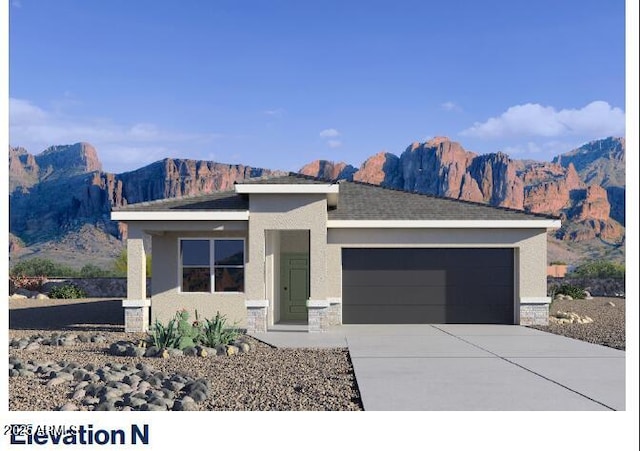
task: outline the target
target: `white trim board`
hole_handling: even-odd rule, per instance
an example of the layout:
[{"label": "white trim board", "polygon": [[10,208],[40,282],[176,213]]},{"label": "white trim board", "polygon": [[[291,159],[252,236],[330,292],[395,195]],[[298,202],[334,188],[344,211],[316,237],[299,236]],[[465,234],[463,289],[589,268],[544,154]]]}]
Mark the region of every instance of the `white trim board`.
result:
[{"label": "white trim board", "polygon": [[111,219],[117,221],[168,221],[172,220],[181,221],[200,221],[249,220],[249,211],[196,211],[174,210],[172,211],[113,211],[111,214]]},{"label": "white trim board", "polygon": [[439,228],[446,229],[452,228],[459,229],[514,229],[512,228],[536,229],[540,228],[551,229],[560,228],[561,224],[561,220],[545,219],[539,220],[327,220],[327,228],[375,228],[384,229],[405,228],[428,229],[435,229]]}]

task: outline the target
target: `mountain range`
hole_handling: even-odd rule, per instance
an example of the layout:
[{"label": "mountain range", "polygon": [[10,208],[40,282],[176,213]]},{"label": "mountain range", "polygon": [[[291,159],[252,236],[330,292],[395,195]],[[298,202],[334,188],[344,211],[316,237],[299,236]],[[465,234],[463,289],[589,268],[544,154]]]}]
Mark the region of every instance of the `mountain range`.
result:
[{"label": "mountain range", "polygon": [[[504,153],[477,154],[464,149],[460,144],[445,137],[437,137],[423,143],[413,143],[399,155],[383,152],[371,156],[357,168],[347,163],[318,160],[306,165],[298,172],[331,180],[346,179],[416,192],[425,193],[557,216],[563,220],[563,228],[549,233],[549,260],[561,260],[571,263],[597,258],[620,260],[624,259],[625,215],[625,139],[616,137],[596,140],[557,156],[550,162],[512,159]],[[36,155],[21,147],[9,148],[10,225],[9,248],[12,264],[21,259],[36,256],[52,259],[77,267],[87,263],[107,265],[121,252],[126,235],[126,226],[110,220],[111,208],[139,202],[231,189],[235,181],[258,176],[283,175],[284,171],[199,160],[167,158],[130,172],[115,174],[103,171],[96,149],[86,142],[70,145],[55,145]]]}]

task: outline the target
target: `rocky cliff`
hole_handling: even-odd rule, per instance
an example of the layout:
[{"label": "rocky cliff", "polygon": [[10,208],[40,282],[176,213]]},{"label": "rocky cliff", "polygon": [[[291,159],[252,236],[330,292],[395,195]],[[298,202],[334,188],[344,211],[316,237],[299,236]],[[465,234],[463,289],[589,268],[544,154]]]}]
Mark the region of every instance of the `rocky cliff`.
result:
[{"label": "rocky cliff", "polygon": [[[426,193],[558,216],[563,219],[564,226],[557,234],[558,238],[566,240],[588,240],[599,238],[618,243],[622,241],[624,236],[624,183],[625,140],[621,138],[608,138],[592,142],[557,157],[551,162],[514,160],[501,152],[481,155],[465,150],[460,144],[445,137],[437,137],[424,143],[413,143],[399,156],[385,152],[379,153],[367,159],[353,175],[354,180],[417,192]],[[326,166],[327,162],[317,161],[304,166],[300,171],[309,175],[324,176],[317,168]],[[344,167],[347,163],[329,163],[334,167]]]},{"label": "rocky cliff", "polygon": [[[85,142],[67,146],[54,146],[37,155],[33,155],[21,148],[9,148],[10,182],[10,255],[18,255],[23,249],[38,245],[66,250],[75,247],[85,249],[93,242],[102,242],[111,248],[118,247],[117,241],[125,237],[126,229],[123,225],[109,220],[112,207],[146,201],[230,189],[236,181],[251,177],[283,173],[248,166],[225,164],[208,161],[165,159],[131,172],[116,174],[101,171],[101,164],[94,148]],[[115,241],[107,237],[96,238],[102,234],[113,237]]]},{"label": "rocky cliff", "polygon": [[[513,160],[503,153],[479,155],[444,137],[438,137],[423,143],[413,143],[399,156],[384,151],[369,158],[358,168],[342,162],[315,161],[302,168],[302,173],[333,180],[346,179],[529,211],[556,215],[562,218],[564,227],[555,234],[559,243],[566,242],[584,249],[583,254],[594,255],[586,246],[595,241],[619,248],[624,241],[625,192],[624,181],[625,141],[620,138],[609,138],[592,142],[557,157],[551,162]],[[283,174],[279,171],[205,161],[168,158],[133,171],[120,174],[103,172],[96,150],[85,142],[71,145],[50,147],[40,154],[34,155],[22,148],[9,148],[10,219],[9,253],[12,257],[36,253],[56,259],[63,252],[68,263],[73,263],[78,255],[91,256],[93,263],[106,255],[114,256],[121,248],[127,229],[109,219],[112,207],[145,201],[230,189],[236,181],[251,177]]]}]

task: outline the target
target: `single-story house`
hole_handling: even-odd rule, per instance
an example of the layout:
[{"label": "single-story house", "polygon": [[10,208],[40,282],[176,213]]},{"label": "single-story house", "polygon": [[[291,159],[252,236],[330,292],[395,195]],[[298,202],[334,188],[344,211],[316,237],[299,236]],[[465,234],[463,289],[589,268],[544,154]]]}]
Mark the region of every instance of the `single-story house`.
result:
[{"label": "single-story house", "polygon": [[[558,218],[477,203],[385,188],[364,183],[345,181],[333,182],[292,173],[287,176],[239,181],[231,191],[133,204],[112,211],[112,219],[128,224],[128,293],[124,301],[126,330],[146,330],[150,320],[168,321],[181,308],[211,319],[218,311],[250,332],[262,332],[279,323],[308,323],[308,331],[324,331],[330,326],[344,324],[412,324],[439,323],[547,324],[549,300],[546,288],[547,230],[561,226]],[[150,235],[153,273],[149,300],[145,287],[146,243]]]}]

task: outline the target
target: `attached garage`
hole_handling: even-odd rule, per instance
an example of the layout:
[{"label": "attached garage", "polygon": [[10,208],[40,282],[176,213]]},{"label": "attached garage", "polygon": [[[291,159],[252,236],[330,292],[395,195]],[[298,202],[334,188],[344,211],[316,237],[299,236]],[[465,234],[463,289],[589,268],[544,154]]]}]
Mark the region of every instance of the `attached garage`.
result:
[{"label": "attached garage", "polygon": [[515,324],[514,305],[515,301],[514,282],[514,249],[508,248],[342,248],[342,318],[344,324],[427,324],[462,323]]}]

